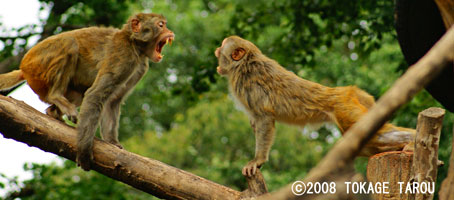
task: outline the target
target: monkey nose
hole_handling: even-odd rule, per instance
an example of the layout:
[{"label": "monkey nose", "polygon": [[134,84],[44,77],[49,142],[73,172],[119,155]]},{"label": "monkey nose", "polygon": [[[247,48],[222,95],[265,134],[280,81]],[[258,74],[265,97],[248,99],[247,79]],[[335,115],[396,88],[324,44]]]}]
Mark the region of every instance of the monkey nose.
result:
[{"label": "monkey nose", "polygon": [[219,57],[219,54],[220,48],[217,48],[214,53],[216,57]]}]

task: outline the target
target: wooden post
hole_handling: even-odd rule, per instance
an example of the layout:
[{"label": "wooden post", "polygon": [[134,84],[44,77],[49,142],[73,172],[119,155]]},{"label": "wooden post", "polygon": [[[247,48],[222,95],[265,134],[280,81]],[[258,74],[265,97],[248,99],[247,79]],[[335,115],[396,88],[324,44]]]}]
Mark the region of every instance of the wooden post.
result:
[{"label": "wooden post", "polygon": [[389,194],[373,194],[375,200],[408,200],[412,199],[423,200],[428,200],[433,198],[433,194],[426,193],[422,195],[421,190],[415,194],[407,193],[406,189],[407,183],[415,182],[420,185],[422,183],[427,184],[431,184],[436,181],[436,177],[438,165],[438,147],[441,127],[445,111],[439,108],[429,108],[419,113],[418,118],[417,132],[415,140],[415,152],[405,152],[399,151],[382,153],[372,156],[369,160],[367,170],[367,179],[374,184],[378,182],[382,183],[389,182]]},{"label": "wooden post", "polygon": [[[454,141],[453,139],[452,148],[449,166],[448,173],[447,177],[443,180],[441,187],[439,191],[439,199],[442,200],[449,200],[454,199]],[[454,139],[454,126],[453,128],[453,137]]]},{"label": "wooden post", "polygon": [[411,195],[401,191],[401,186],[400,188],[399,182],[403,182],[406,184],[410,180],[412,173],[413,152],[392,151],[394,152],[386,152],[375,155],[369,158],[367,169],[367,178],[372,184],[389,182],[389,194],[374,194],[372,195],[375,200],[408,200],[413,199]]},{"label": "wooden post", "polygon": [[[419,113],[418,118],[417,131],[415,143],[415,147],[413,167],[415,184],[430,184],[435,183],[437,174],[438,166],[438,151],[440,134],[443,120],[445,112],[445,110],[440,108],[429,108]],[[433,194],[428,193],[422,193],[420,192],[415,194],[416,200],[429,200],[433,199]]]}]

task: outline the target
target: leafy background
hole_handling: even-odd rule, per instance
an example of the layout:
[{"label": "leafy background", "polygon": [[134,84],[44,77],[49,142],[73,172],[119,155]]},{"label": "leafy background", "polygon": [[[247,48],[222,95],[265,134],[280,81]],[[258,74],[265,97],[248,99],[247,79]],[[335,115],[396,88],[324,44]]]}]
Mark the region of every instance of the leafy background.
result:
[{"label": "leafy background", "polygon": [[[13,37],[0,37],[0,42],[5,46],[0,53],[0,72],[6,72],[18,67],[20,57],[26,50],[30,37],[37,36],[43,39],[51,35],[77,28],[96,25],[120,27],[132,13],[149,12],[162,13],[168,18],[168,27],[176,33],[176,39],[173,45],[164,49],[165,59],[160,64],[152,64],[149,71],[123,106],[120,124],[121,140],[127,150],[161,161],[238,190],[246,189],[245,181],[240,172],[243,165],[254,156],[254,137],[246,116],[236,109],[229,96],[226,80],[215,73],[217,62],[213,52],[227,35],[238,35],[254,42],[264,53],[301,77],[330,86],[357,85],[378,99],[404,71],[406,65],[397,42],[394,26],[394,2],[385,0],[370,1],[366,0],[352,1],[330,0],[291,0],[287,1],[267,0],[244,1],[236,0],[195,0],[191,1],[175,0],[156,1],[146,0],[61,0],[40,0],[42,7],[50,7],[50,16],[42,21],[44,25],[42,29],[35,23],[13,30],[0,29],[4,35],[18,35]],[[156,199],[154,197],[94,172],[82,172],[72,161],[65,161],[63,166],[27,163],[23,167],[33,173],[33,178],[4,197],[10,199]],[[270,191],[273,191],[306,175],[326,153],[340,136],[339,131],[335,127],[327,126],[318,131],[311,131],[278,123],[276,141],[271,152],[270,160],[262,169]],[[442,107],[424,90],[395,114],[392,123],[408,127],[416,127],[417,113],[431,106]],[[445,116],[440,144],[439,158],[448,164],[454,117],[451,112]],[[17,178],[2,176],[0,187],[19,185]],[[361,158],[356,160],[356,169],[365,174],[367,159]],[[444,165],[438,172],[437,187],[446,175],[448,166]]]}]

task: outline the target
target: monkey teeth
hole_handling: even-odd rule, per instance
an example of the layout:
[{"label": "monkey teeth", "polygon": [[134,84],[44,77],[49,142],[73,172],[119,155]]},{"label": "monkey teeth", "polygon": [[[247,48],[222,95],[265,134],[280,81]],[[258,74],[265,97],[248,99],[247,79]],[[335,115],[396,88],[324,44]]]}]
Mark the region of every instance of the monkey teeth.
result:
[{"label": "monkey teeth", "polygon": [[155,57],[156,59],[161,60],[164,56],[163,54],[162,56],[162,51],[165,45],[167,44],[171,45],[173,40],[173,37],[167,37],[165,38],[163,38],[160,42],[159,41],[156,45],[155,53],[156,51]]},{"label": "monkey teeth", "polygon": [[169,44],[171,47],[172,43],[172,40],[173,42],[172,38],[168,37],[170,38],[166,38],[165,44]]}]

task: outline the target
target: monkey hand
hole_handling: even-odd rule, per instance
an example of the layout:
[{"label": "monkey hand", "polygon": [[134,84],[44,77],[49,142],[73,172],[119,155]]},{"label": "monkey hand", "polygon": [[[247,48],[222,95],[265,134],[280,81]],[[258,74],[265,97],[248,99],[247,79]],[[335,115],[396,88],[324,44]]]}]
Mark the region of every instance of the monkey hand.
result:
[{"label": "monkey hand", "polygon": [[88,171],[90,170],[91,161],[92,162],[94,157],[93,156],[92,147],[90,146],[89,148],[85,147],[78,147],[78,150],[76,159],[77,165],[81,167],[83,170]]},{"label": "monkey hand", "polygon": [[254,158],[253,160],[249,161],[247,165],[243,167],[242,172],[243,176],[252,176],[256,173],[257,169],[261,167],[266,161],[266,159],[264,159]]}]

